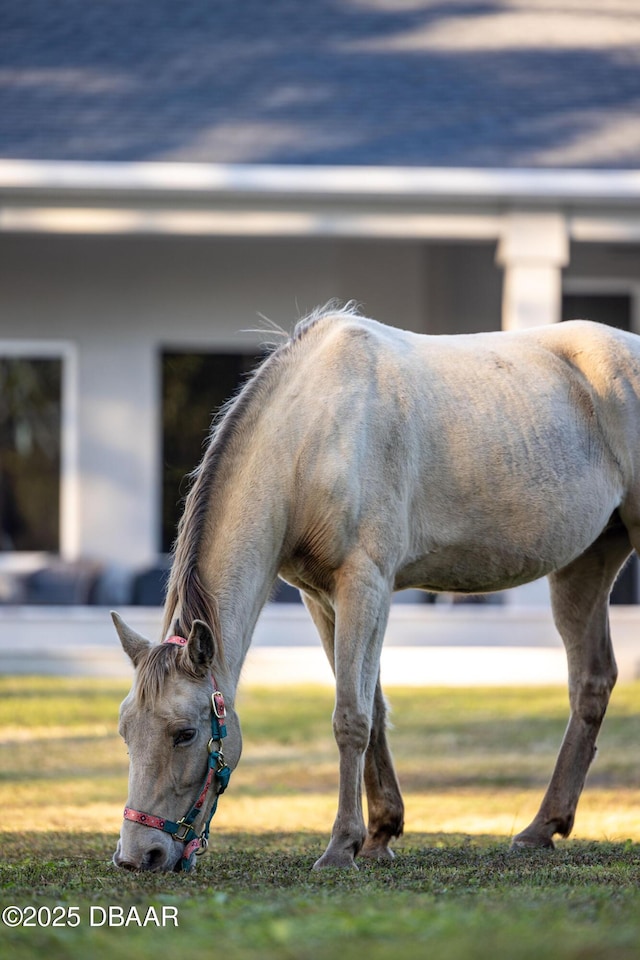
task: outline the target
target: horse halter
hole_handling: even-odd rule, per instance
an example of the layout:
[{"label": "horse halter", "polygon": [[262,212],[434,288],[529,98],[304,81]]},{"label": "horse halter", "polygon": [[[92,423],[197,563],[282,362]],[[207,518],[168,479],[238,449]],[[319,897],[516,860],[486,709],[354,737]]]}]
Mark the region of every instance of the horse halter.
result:
[{"label": "horse halter", "polygon": [[[221,745],[226,733],[226,710],[223,695],[217,688],[215,681],[212,675],[213,692],[211,696],[211,737],[208,743],[208,757],[207,772],[203,786],[196,800],[187,813],[178,822],[125,807],[123,815],[124,819],[166,832],[175,840],[184,844],[184,849],[181,861],[181,870],[187,872],[192,869],[194,862],[194,855],[200,855],[207,851],[210,823],[216,811],[219,797],[227,788],[231,773],[230,768],[226,765]],[[216,786],[212,809],[199,836],[192,825],[201,811],[214,779]],[[184,646],[188,642],[184,637],[170,636],[162,642]]]}]

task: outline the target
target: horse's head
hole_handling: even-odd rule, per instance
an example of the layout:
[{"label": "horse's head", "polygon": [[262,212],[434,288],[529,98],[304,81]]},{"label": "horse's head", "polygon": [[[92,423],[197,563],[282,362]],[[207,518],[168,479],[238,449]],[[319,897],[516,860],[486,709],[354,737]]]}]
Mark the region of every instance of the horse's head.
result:
[{"label": "horse's head", "polygon": [[195,621],[188,638],[173,637],[161,644],[151,644],[113,614],[114,622],[123,647],[135,667],[134,684],[120,707],[120,732],[127,745],[130,759],[128,797],[119,841],[113,859],[116,866],[132,870],[170,871],[191,868],[195,853],[206,848],[209,820],[215,810],[218,796],[226,786],[231,768],[238,762],[241,747],[240,728],[234,711],[230,706],[226,715],[224,700],[213,679],[214,641],[209,627],[201,621]]}]

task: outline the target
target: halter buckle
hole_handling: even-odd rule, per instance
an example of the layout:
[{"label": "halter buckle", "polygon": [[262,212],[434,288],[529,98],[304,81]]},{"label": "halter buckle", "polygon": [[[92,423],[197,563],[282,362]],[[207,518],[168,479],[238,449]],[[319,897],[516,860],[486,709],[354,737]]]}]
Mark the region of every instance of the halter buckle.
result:
[{"label": "halter buckle", "polygon": [[200,856],[207,852],[208,844],[208,838],[203,833],[199,838],[200,844],[199,848],[197,848],[195,852],[196,856]]},{"label": "halter buckle", "polygon": [[[174,835],[174,837],[178,842],[187,843],[189,832],[196,833],[193,829],[193,825],[185,820],[185,818],[181,818],[177,823],[178,829]],[[185,832],[181,833],[182,829]]]},{"label": "halter buckle", "polygon": [[211,696],[212,708],[215,717],[219,720],[225,720],[227,713],[223,695],[219,690],[214,690]]}]

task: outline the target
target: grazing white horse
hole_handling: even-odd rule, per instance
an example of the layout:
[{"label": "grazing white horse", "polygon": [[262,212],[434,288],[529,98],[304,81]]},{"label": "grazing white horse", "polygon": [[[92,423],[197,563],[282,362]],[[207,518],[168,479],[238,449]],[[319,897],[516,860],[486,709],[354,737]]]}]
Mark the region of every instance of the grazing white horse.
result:
[{"label": "grazing white horse", "polygon": [[[380,654],[393,590],[408,588],[473,594],[502,590],[549,575],[554,618],[567,650],[571,715],[550,784],[534,821],[512,841],[518,847],[552,847],[554,834],[568,836],[617,671],[607,624],[610,587],[633,548],[640,547],[640,337],[582,320],[518,332],[432,337],[383,326],[348,309],[320,311],[298,324],[291,338],[270,354],[219,419],[188,496],[178,536],[165,610],[164,636],[172,632],[171,643],[150,644],[114,616],[121,641],[136,667],[133,689],[121,707],[121,727],[130,752],[129,800],[114,862],[131,869],[171,869],[190,864],[193,849],[205,844],[211,810],[241,754],[241,734],[233,700],[259,613],[279,576],[300,589],[335,673],[336,693],[333,727],[339,751],[338,809],[329,845],[315,867],[353,867],[355,856],[392,857],[389,842],[403,830],[403,803],[385,733],[385,705],[379,681]],[[220,688],[227,707],[228,740],[210,726],[222,707],[211,708],[212,683]],[[363,820],[361,788],[363,777],[368,801],[368,827]]]}]

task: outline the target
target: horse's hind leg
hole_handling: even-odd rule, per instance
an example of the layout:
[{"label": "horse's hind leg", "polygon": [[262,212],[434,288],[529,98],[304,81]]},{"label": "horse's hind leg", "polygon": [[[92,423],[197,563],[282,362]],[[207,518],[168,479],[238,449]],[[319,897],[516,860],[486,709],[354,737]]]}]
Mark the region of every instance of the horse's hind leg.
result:
[{"label": "horse's hind leg", "polygon": [[368,819],[367,836],[360,855],[375,859],[393,859],[394,855],[389,846],[390,840],[401,835],[404,827],[404,805],[386,734],[386,704],[378,676],[374,698],[373,718],[369,743],[365,756],[364,779],[368,808]]},{"label": "horse's hind leg", "polygon": [[608,606],[611,587],[622,565],[632,550],[626,529],[619,523],[608,528],[586,552],[570,565],[549,577],[554,620],[564,642],[567,654],[569,679],[570,718],[550,783],[538,813],[530,825],[513,840],[513,847],[553,847],[553,835],[568,836],[573,826],[577,804],[583,788],[588,770],[596,751],[596,740],[617,675],[617,670],[610,639]]},{"label": "horse's hind leg", "polygon": [[[367,835],[361,851],[362,856],[379,859],[392,859],[394,855],[389,846],[390,840],[402,834],[404,822],[404,805],[386,735],[386,705],[378,676],[374,697],[370,739],[365,755],[364,770],[364,780],[367,797],[368,813]],[[335,670],[335,616],[332,609],[313,596],[305,592],[303,598],[320,636],[331,667]]]}]

